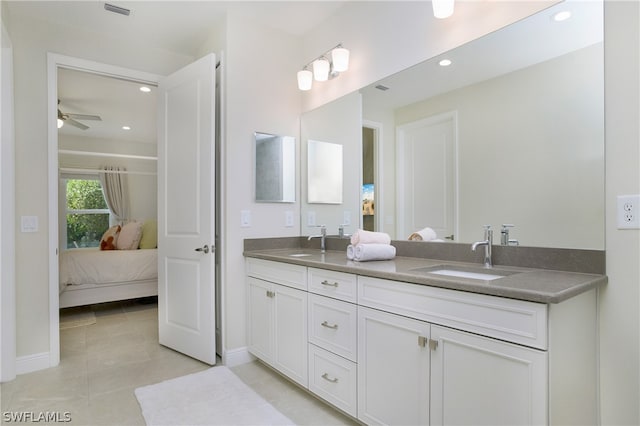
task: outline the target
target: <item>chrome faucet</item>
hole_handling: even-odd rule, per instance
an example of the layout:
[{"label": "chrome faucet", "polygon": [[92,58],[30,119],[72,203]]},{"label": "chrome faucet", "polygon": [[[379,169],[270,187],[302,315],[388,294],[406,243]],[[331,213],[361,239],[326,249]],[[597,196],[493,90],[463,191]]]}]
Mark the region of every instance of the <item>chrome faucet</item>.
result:
[{"label": "chrome faucet", "polygon": [[471,247],[472,251],[476,251],[477,246],[485,246],[484,263],[485,268],[492,268],[492,252],[493,236],[493,232],[490,225],[484,225],[484,240],[482,241],[474,242]]},{"label": "chrome faucet", "polygon": [[519,241],[516,239],[510,239],[509,236],[509,228],[514,227],[514,225],[512,224],[504,224],[502,225],[501,234],[501,245],[519,245]]},{"label": "chrome faucet", "polygon": [[350,234],[345,234],[344,231],[344,227],[349,225],[344,224],[340,224],[338,230],[338,234],[339,238],[343,238],[350,237]]},{"label": "chrome faucet", "polygon": [[308,237],[308,241],[309,241],[314,238],[320,238],[321,240],[321,253],[325,253],[326,249],[326,226],[324,225],[320,225],[321,232],[320,235],[312,235]]}]

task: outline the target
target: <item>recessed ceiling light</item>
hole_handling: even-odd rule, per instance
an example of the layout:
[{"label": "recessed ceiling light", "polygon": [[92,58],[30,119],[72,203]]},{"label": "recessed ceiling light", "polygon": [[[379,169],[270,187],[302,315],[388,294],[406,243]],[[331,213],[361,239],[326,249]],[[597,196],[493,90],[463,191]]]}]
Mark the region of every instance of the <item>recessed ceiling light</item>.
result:
[{"label": "recessed ceiling light", "polygon": [[439,65],[444,67],[452,64],[452,61],[448,59],[442,59],[439,63]]},{"label": "recessed ceiling light", "polygon": [[142,86],[138,89],[142,92],[148,93],[151,92],[151,88],[150,88],[146,86]]},{"label": "recessed ceiling light", "polygon": [[129,130],[132,128],[129,126],[122,126],[122,129],[125,130]]},{"label": "recessed ceiling light", "polygon": [[571,16],[571,12],[569,11],[562,11],[553,15],[553,20],[557,22],[561,22],[566,20],[570,18]]}]

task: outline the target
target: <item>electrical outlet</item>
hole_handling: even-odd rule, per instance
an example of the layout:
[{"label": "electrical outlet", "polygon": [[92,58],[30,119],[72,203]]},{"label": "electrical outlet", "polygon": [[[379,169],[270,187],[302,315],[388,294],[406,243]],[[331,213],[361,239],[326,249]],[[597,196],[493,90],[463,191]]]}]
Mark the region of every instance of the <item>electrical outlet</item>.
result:
[{"label": "electrical outlet", "polygon": [[308,211],[307,214],[307,226],[316,226],[316,215],[315,211]]},{"label": "electrical outlet", "polygon": [[640,195],[623,195],[617,197],[617,225],[618,229],[640,229]]},{"label": "electrical outlet", "polygon": [[348,226],[352,225],[351,224],[351,215],[350,211],[344,211],[343,214],[343,225]]},{"label": "electrical outlet", "polygon": [[292,211],[285,211],[285,227],[293,227],[294,225],[294,216]]}]

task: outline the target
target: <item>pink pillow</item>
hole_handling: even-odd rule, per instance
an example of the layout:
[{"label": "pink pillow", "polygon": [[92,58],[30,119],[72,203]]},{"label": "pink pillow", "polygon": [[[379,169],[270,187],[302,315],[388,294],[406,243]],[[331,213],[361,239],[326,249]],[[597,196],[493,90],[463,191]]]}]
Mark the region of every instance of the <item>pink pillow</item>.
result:
[{"label": "pink pillow", "polygon": [[138,248],[142,234],[143,222],[133,221],[124,225],[121,230],[117,239],[116,244],[118,250],[133,250]]}]

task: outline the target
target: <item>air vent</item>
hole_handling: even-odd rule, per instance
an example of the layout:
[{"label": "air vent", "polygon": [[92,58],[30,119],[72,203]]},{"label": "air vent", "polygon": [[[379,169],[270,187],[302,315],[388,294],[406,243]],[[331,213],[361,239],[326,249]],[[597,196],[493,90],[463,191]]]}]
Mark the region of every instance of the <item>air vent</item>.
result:
[{"label": "air vent", "polygon": [[130,14],[130,10],[125,8],[113,5],[114,4],[105,3],[104,5],[104,9],[111,12],[117,13],[122,15],[129,16]]},{"label": "air vent", "polygon": [[385,91],[389,89],[390,88],[383,85],[376,85],[375,88],[382,91]]}]

